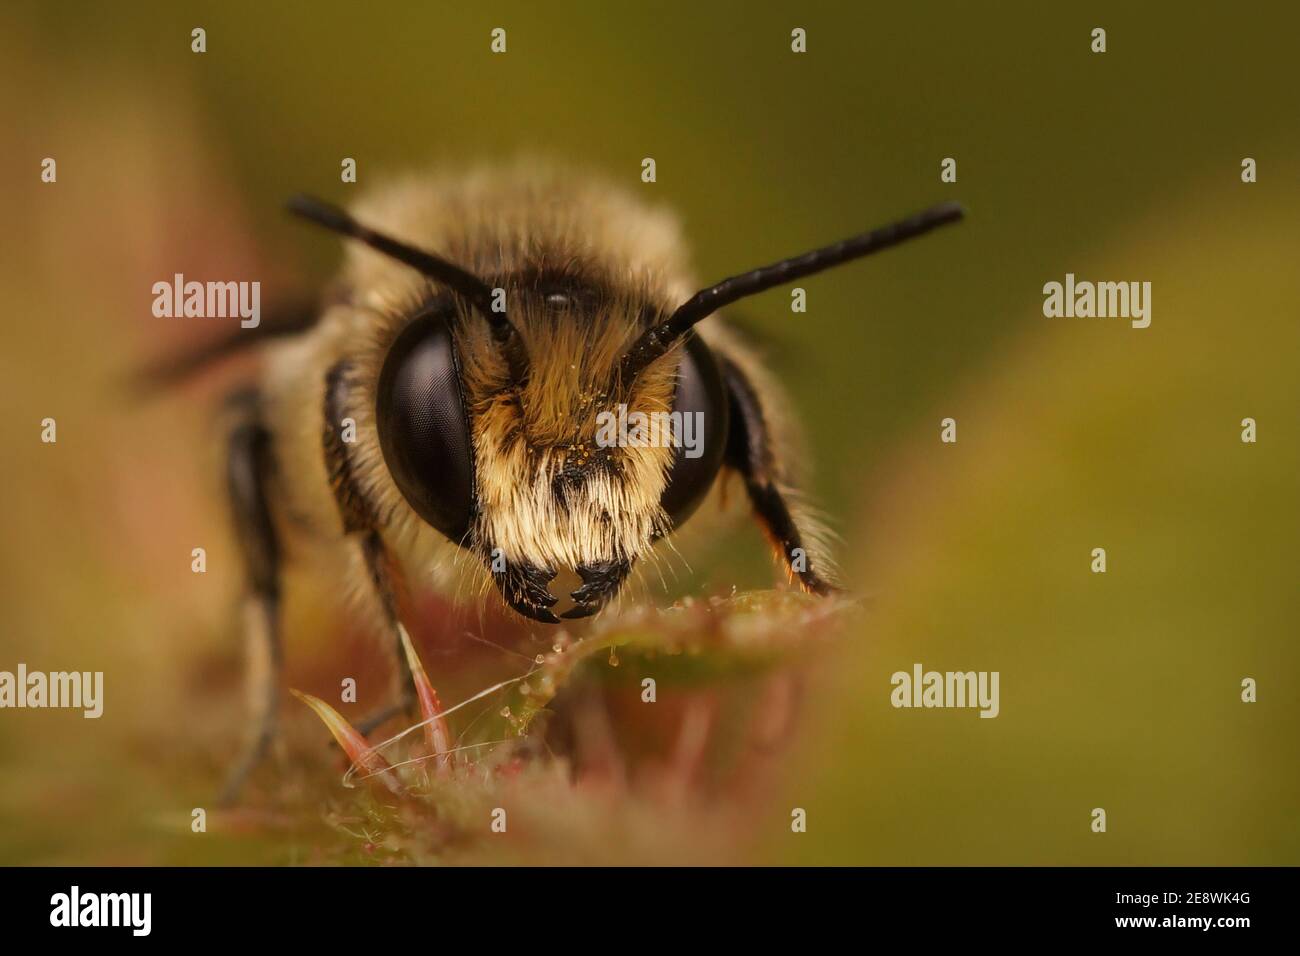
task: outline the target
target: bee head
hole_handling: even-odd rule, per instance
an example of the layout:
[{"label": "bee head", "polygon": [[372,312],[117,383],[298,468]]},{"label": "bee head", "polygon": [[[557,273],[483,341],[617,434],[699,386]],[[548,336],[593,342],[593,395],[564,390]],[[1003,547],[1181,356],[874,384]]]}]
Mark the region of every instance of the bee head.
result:
[{"label": "bee head", "polygon": [[[728,408],[717,363],[702,340],[692,334],[636,376],[623,376],[622,360],[629,346],[660,314],[642,295],[532,276],[501,280],[523,363],[512,362],[509,343],[503,346],[475,310],[444,296],[432,302],[404,328],[388,351],[378,383],[378,431],[385,461],[401,493],[422,519],[481,558],[505,602],[521,614],[547,623],[594,614],[616,595],[637,560],[692,513],[709,490],[720,467],[727,438]],[[570,608],[560,607],[550,585],[560,575],[571,581]]]},{"label": "bee head", "polygon": [[494,277],[490,282],[451,262],[367,228],[342,211],[315,200],[298,199],[290,207],[309,220],[364,243],[435,281],[437,292],[402,327],[384,356],[377,385],[376,424],[385,464],[404,500],[422,520],[482,560],[507,604],[526,617],[557,623],[551,583],[562,571],[574,574],[573,605],[561,617],[593,615],[617,593],[635,563],[662,537],[686,520],[714,483],[730,439],[728,395],[714,357],[693,326],[729,303],[899,244],[963,217],[961,206],[947,202],[881,228],[723,280],[683,301],[650,278],[613,277],[562,255],[550,266],[537,259],[524,272]]}]

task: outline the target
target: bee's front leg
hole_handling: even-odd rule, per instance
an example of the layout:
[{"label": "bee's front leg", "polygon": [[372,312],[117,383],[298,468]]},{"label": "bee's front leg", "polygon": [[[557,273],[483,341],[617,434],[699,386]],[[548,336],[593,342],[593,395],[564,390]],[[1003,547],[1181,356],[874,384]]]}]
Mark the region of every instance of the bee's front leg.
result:
[{"label": "bee's front leg", "polygon": [[839,590],[822,567],[814,565],[806,523],[796,519],[783,486],[780,450],[776,448],[758,392],[738,365],[724,356],[720,363],[730,406],[730,430],[724,463],[742,477],[757,520],[791,574],[796,577],[804,590],[819,595],[833,594]]},{"label": "bee's front leg", "polygon": [[361,545],[367,571],[381,609],[390,647],[394,655],[394,682],[389,703],[358,721],[356,727],[364,736],[395,716],[413,711],[417,702],[409,664],[402,643],[399,611],[402,588],[400,571],[386,548],[378,531],[373,529],[365,533]]},{"label": "bee's front leg", "polygon": [[227,448],[227,483],[236,537],[243,556],[247,577],[245,620],[249,669],[248,684],[252,717],[250,737],[241,756],[229,774],[217,801],[223,806],[233,803],[247,778],[265,756],[277,732],[282,651],[280,636],[280,544],[271,514],[268,490],[274,461],[271,435],[257,416],[255,396],[241,398],[243,420],[231,431]]},{"label": "bee's front leg", "polygon": [[357,723],[357,729],[364,735],[397,715],[413,710],[416,703],[414,687],[402,642],[399,612],[404,585],[400,569],[385,545],[380,530],[379,512],[355,479],[356,472],[346,443],[341,438],[342,423],[349,417],[352,366],[345,360],[332,367],[326,376],[324,402],[323,452],[344,533],[359,540],[365,568],[394,657],[394,687],[390,702]]}]

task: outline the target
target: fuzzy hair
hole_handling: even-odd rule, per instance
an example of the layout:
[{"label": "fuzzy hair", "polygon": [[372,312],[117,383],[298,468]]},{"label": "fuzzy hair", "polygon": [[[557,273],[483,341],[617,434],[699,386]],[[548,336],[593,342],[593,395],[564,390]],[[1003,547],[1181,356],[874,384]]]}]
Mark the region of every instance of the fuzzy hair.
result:
[{"label": "fuzzy hair", "polygon": [[[342,359],[351,363],[352,400],[346,414],[356,421],[357,441],[349,446],[356,481],[378,516],[386,543],[416,580],[456,593],[467,584],[480,591],[488,586],[485,549],[499,547],[507,559],[558,569],[617,558],[637,561],[668,526],[659,504],[672,460],[671,447],[594,448],[596,413],[621,403],[645,412],[672,411],[680,345],[656,361],[631,385],[618,380],[618,359],[654,317],[668,314],[698,288],[686,267],[678,222],[595,179],[564,174],[534,163],[457,176],[413,178],[364,199],[353,211],[359,222],[456,263],[506,293],[507,314],[530,356],[530,374],[523,388],[507,389],[507,365],[482,316],[462,311],[452,325],[461,365],[475,460],[479,513],[465,550],[455,546],[417,516],[404,499],[383,461],[375,419],[378,381],[388,350],[408,321],[440,291],[430,278],[360,244],[349,244],[341,281],[347,300],[330,307],[310,333],[272,348],[264,385],[267,412],[281,458],[283,510],[297,528],[341,541],[341,525],[321,450],[321,432],[340,423],[324,421],[324,372]],[[768,374],[715,316],[698,326],[706,344],[741,368],[759,390],[773,435],[777,485],[799,505],[790,468],[795,436]],[[795,513],[818,569],[828,568],[824,537],[805,509]],[[557,308],[545,296],[553,288],[583,289],[595,299]],[[556,482],[561,473],[577,474],[577,480]]]}]

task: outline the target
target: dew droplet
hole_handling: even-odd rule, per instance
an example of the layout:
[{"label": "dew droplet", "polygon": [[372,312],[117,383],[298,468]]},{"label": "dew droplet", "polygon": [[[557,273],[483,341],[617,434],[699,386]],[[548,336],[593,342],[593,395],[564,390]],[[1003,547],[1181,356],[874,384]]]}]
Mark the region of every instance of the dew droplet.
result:
[{"label": "dew droplet", "polygon": [[535,663],[540,665],[544,663],[545,661],[544,655],[541,653],[539,653],[535,656],[534,661]]},{"label": "dew droplet", "polygon": [[615,667],[619,666],[619,660],[617,656],[615,648],[611,646],[609,657],[609,664],[611,667]]},{"label": "dew droplet", "polygon": [[509,706],[507,705],[500,710],[500,715],[505,718],[511,718],[511,711]]}]

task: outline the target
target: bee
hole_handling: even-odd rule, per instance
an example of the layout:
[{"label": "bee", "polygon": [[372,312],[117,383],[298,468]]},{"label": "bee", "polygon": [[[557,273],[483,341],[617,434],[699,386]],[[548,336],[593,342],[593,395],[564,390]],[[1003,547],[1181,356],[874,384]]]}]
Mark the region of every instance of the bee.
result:
[{"label": "bee", "polygon": [[[827,595],[837,587],[820,530],[802,503],[791,468],[791,435],[777,384],[717,312],[742,299],[902,243],[963,217],[960,206],[946,202],[890,225],[699,288],[692,280],[675,218],[601,182],[522,165],[465,176],[404,181],[361,202],[350,212],[306,196],[290,200],[291,212],[350,241],[335,293],[318,308],[232,335],[154,374],[174,379],[244,345],[256,345],[265,356],[256,388],[239,393],[226,453],[229,495],[247,575],[247,628],[263,659],[255,700],[257,734],[232,778],[228,794],[261,757],[275,733],[280,655],[278,609],[286,538],[346,553],[349,569],[402,665],[399,606],[409,580],[452,582],[467,573],[493,585],[505,607],[544,625],[595,615],[615,597],[638,561],[691,517],[724,472],[737,474],[777,559],[804,591]],[[599,423],[618,409],[689,417],[702,425],[692,450],[674,441],[601,441]],[[567,608],[549,588],[561,572],[570,578]],[[407,704],[400,699],[362,726],[375,726]]]}]

